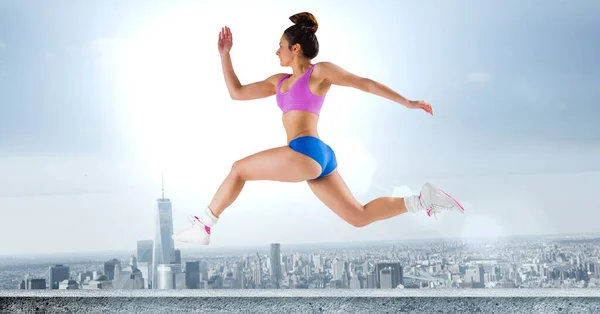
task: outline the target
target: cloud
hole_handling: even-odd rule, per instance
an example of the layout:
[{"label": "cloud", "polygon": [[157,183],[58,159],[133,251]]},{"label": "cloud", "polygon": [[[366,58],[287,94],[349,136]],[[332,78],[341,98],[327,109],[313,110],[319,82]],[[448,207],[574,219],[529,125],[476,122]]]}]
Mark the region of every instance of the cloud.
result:
[{"label": "cloud", "polygon": [[486,72],[472,72],[468,74],[466,78],[468,82],[479,83],[485,83],[490,82],[492,78],[490,74]]}]

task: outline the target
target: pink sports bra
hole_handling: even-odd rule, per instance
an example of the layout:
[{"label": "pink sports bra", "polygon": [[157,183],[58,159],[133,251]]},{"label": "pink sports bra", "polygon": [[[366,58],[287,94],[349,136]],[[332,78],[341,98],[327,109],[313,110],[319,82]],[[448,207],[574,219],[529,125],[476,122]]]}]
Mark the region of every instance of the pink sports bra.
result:
[{"label": "pink sports bra", "polygon": [[282,77],[278,83],[276,90],[276,96],[277,104],[284,114],[289,111],[293,110],[297,110],[309,112],[319,115],[325,98],[325,96],[318,96],[312,93],[309,87],[309,81],[311,74],[314,69],[314,64],[285,92],[283,94],[280,89],[283,81],[291,76],[291,74],[287,74]]}]

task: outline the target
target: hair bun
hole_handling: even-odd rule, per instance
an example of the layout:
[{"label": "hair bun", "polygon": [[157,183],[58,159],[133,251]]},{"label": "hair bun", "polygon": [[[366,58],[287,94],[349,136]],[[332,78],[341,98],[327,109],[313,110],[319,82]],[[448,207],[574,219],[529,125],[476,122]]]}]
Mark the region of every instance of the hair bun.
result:
[{"label": "hair bun", "polygon": [[295,24],[306,26],[311,28],[312,31],[316,33],[316,32],[318,28],[318,23],[314,15],[308,12],[302,12],[291,16],[289,19]]}]

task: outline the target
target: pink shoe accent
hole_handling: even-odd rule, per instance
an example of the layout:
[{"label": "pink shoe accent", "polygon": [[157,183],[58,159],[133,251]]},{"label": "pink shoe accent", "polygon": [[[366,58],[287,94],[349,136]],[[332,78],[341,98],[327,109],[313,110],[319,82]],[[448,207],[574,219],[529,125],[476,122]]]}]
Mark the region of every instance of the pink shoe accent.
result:
[{"label": "pink shoe accent", "polygon": [[200,220],[198,216],[194,216],[195,220],[204,226],[206,232],[210,235],[211,233],[211,229],[210,227],[203,224]]},{"label": "pink shoe accent", "polygon": [[[431,215],[431,207],[427,207],[426,209],[426,213],[428,217],[431,217],[432,213]],[[420,202],[422,195],[421,191],[418,196]]]},{"label": "pink shoe accent", "polygon": [[[459,206],[460,210],[464,213],[465,211],[464,207],[455,199],[447,193],[436,186],[434,186],[437,189],[449,198]],[[433,184],[431,185],[433,186]]]}]

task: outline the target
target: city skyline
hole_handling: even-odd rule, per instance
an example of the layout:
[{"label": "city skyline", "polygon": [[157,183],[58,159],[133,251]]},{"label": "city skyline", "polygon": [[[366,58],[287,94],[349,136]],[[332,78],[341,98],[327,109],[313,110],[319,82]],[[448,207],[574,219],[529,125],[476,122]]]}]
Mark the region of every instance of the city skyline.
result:
[{"label": "city skyline", "polygon": [[[462,289],[563,288],[594,289],[600,286],[600,237],[539,237],[535,239],[508,241],[503,243],[488,243],[468,244],[461,241],[445,241],[395,244],[389,243],[376,246],[339,246],[322,249],[303,250],[274,243],[263,247],[261,251],[232,252],[208,255],[189,251],[181,256],[181,260],[169,266],[175,276],[161,277],[162,289],[392,289],[396,288],[417,289]],[[149,289],[140,284],[147,277],[149,265],[143,265],[140,273],[135,254],[120,255],[114,254],[107,258],[98,256],[91,259],[80,255],[72,255],[70,262],[45,261],[41,258],[31,259],[18,264],[7,264],[0,258],[0,289],[44,289],[41,285],[47,283],[46,289]],[[53,276],[57,279],[48,281]],[[282,285],[275,284],[274,279]]]},{"label": "city skyline", "polygon": [[[596,55],[600,46],[592,39],[600,24],[593,12],[600,12],[600,2],[588,0],[573,2],[472,1],[458,0],[451,3],[398,1],[370,6],[365,10],[360,2],[306,0],[301,3],[260,0],[251,4],[232,0],[218,4],[184,0],[153,0],[151,7],[136,1],[81,2],[62,0],[53,3],[10,0],[0,2],[0,144],[0,239],[0,255],[78,251],[129,250],[141,239],[154,239],[156,200],[160,193],[162,172],[172,207],[173,229],[178,230],[187,223],[186,214],[204,209],[235,160],[264,149],[285,144],[280,114],[273,98],[242,103],[230,100],[222,76],[216,44],[218,32],[223,25],[230,26],[234,35],[233,66],[244,84],[290,69],[279,67],[275,53],[281,33],[290,24],[289,15],[310,10],[319,21],[320,54],[313,62],[331,61],[356,74],[382,82],[409,98],[430,101],[436,114],[432,117],[368,94],[341,87],[332,88],[322,111],[319,134],[337,152],[340,172],[361,204],[381,196],[405,196],[416,192],[428,180],[462,201],[466,214],[450,213],[433,218],[421,214],[407,214],[357,229],[342,221],[317,199],[304,183],[250,182],[212,230],[211,248],[279,243],[315,243],[437,238],[500,238],[520,234],[567,234],[596,231],[600,210],[594,197],[600,177],[600,128],[595,122],[600,113],[600,63]],[[183,250],[194,247],[176,244]]]}]

